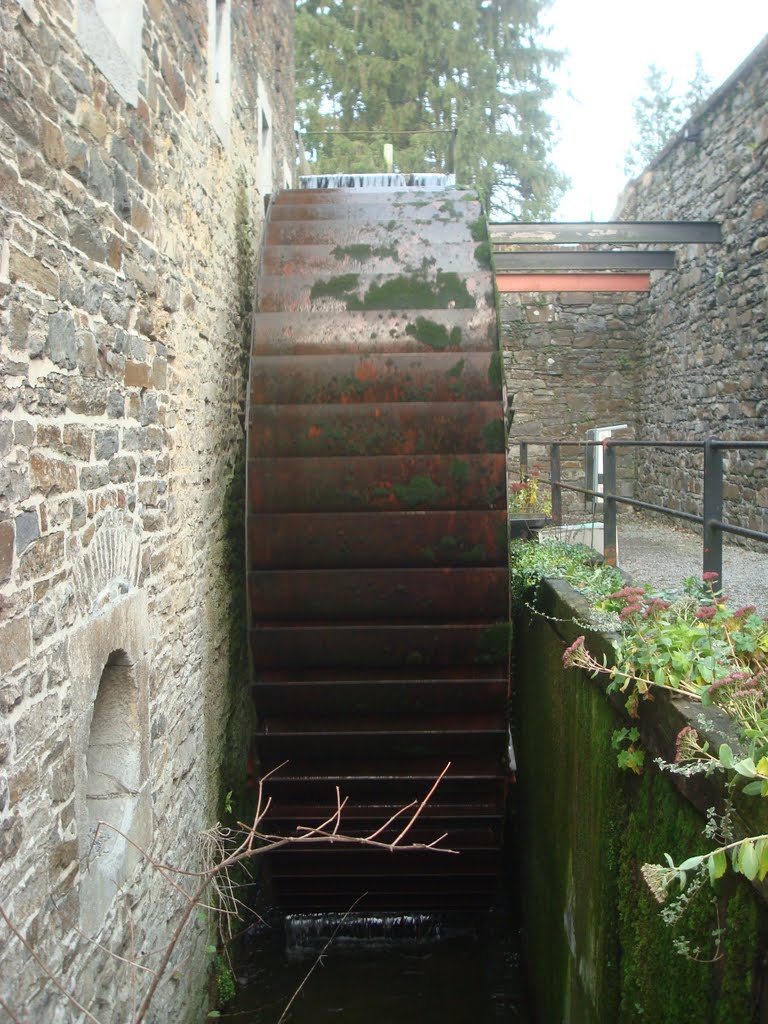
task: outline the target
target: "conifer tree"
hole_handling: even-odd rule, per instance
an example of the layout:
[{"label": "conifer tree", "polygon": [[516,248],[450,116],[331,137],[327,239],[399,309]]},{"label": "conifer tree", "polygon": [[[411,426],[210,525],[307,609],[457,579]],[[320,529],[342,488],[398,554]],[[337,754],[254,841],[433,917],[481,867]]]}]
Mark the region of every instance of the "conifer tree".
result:
[{"label": "conifer tree", "polygon": [[685,96],[681,98],[676,92],[672,78],[662,69],[653,64],[649,66],[645,81],[645,91],[633,101],[633,119],[637,137],[625,154],[624,171],[629,176],[639,174],[682,127],[689,117],[699,109],[711,91],[711,80],[704,70],[701,55],[697,53],[694,75],[688,84]]},{"label": "conifer tree", "polygon": [[547,159],[553,124],[543,105],[554,91],[547,74],[559,63],[560,54],[542,45],[539,19],[547,0],[298,0],[296,26],[299,119],[316,173],[384,171],[383,143],[394,143],[396,169],[405,172],[454,170],[459,184],[475,187],[493,212],[528,219],[549,214],[566,182]]}]

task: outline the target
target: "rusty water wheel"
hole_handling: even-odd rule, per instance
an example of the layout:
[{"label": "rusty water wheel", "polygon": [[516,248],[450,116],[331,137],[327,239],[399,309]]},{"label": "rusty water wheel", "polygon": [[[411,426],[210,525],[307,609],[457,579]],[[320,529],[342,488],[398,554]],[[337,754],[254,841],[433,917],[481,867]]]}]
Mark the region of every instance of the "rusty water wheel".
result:
[{"label": "rusty water wheel", "polygon": [[[448,832],[444,845],[461,853],[399,852],[343,844],[288,848],[271,856],[271,873],[279,902],[287,911],[346,910],[362,892],[369,893],[359,909],[369,911],[475,908],[488,905],[496,893],[507,777],[508,561],[502,385],[494,291],[480,205],[468,192],[306,190],[281,192],[272,202],[265,234],[252,350],[248,417],[247,554],[250,642],[259,725],[256,743],[262,774],[287,761],[267,784],[274,803],[264,827],[281,834],[326,820],[336,807],[336,786],[349,799],[340,830],[359,836],[379,827],[402,805],[422,799],[448,760],[452,766],[408,837],[419,844]],[[377,838],[392,841],[407,813]]]}]

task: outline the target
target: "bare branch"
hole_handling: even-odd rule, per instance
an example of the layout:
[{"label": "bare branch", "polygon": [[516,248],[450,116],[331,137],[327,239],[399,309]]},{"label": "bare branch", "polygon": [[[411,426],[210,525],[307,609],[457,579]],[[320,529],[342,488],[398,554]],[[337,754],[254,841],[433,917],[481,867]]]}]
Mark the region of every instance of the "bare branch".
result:
[{"label": "bare branch", "polygon": [[437,778],[406,826],[394,841],[392,845],[396,846],[400,841],[409,831],[419,816],[451,766],[450,760]]},{"label": "bare branch", "polygon": [[307,973],[291,997],[278,1020],[277,1024],[283,1024],[292,1005],[295,1000],[304,987],[317,966],[322,962],[322,958],[333,941],[339,930],[346,920],[349,915],[360,902],[368,894],[367,892],[362,894],[356,899],[343,916],[334,929],[331,935],[323,947]]},{"label": "bare branch", "polygon": [[94,1024],[101,1024],[61,983],[48,966],[38,955],[32,946],[16,927],[8,916],[3,906],[0,904],[0,914],[9,928],[30,954],[44,973],[58,990]]},{"label": "bare branch", "polygon": [[23,1024],[20,1018],[18,1018],[5,1001],[0,996],[0,1006],[6,1013],[10,1019],[13,1024]]}]

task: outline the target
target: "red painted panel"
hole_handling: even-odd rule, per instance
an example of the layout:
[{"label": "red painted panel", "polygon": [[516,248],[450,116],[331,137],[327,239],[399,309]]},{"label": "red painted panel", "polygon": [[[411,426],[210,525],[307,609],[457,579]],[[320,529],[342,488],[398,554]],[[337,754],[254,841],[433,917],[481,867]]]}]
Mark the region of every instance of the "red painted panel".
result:
[{"label": "red painted panel", "polygon": [[524,292],[596,292],[650,291],[650,273],[628,274],[615,273],[567,274],[509,274],[501,273],[496,275],[496,287],[501,293]]}]

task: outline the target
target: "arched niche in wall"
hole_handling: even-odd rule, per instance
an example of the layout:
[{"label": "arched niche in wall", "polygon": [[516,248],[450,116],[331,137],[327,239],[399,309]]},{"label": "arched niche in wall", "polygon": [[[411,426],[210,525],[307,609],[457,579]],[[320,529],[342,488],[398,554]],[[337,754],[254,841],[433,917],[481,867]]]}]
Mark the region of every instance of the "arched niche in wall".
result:
[{"label": "arched niche in wall", "polygon": [[110,654],[102,672],[92,714],[86,754],[85,801],[88,823],[88,848],[87,863],[81,884],[81,899],[94,925],[103,920],[120,888],[131,876],[141,854],[127,840],[135,837],[137,823],[142,834],[146,832],[140,821],[140,800],[142,783],[139,696],[132,662],[124,651],[116,650]]},{"label": "arched niche in wall", "polygon": [[[80,882],[80,925],[89,935],[98,932],[109,915],[117,896],[133,884],[143,856],[130,841],[145,849],[153,838],[149,767],[149,726],[148,693],[150,636],[146,593],[139,589],[107,605],[76,632],[70,643],[76,757],[75,768],[76,816],[81,869]],[[99,821],[108,822],[113,828],[102,826],[96,831]]]}]

